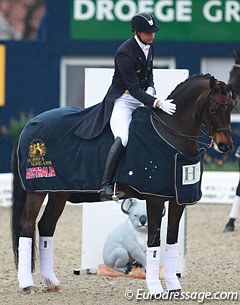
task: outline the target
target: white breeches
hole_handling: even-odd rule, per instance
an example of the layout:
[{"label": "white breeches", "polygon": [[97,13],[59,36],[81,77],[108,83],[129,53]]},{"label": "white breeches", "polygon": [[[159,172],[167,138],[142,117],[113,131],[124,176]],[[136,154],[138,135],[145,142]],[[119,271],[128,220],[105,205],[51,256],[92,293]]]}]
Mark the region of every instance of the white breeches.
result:
[{"label": "white breeches", "polygon": [[126,147],[128,140],[129,130],[129,126],[132,119],[132,114],[133,112],[136,108],[144,106],[144,104],[134,98],[129,94],[124,93],[124,94],[115,101],[110,121],[110,126],[113,133],[115,139],[118,137],[120,137],[122,141],[122,145]]}]

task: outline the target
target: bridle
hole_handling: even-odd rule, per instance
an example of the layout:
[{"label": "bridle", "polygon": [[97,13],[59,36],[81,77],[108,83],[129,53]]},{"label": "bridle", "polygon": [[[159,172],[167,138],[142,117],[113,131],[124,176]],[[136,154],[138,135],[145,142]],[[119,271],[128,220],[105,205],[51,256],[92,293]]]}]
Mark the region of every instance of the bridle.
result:
[{"label": "bridle", "polygon": [[[211,96],[212,92],[212,89],[209,89],[208,93],[204,102],[203,101],[203,106],[200,112],[200,118],[201,118],[204,108],[207,107],[207,123],[205,127],[207,128],[207,134],[205,131],[201,130],[199,131],[204,135],[187,135],[182,133],[178,131],[174,128],[173,127],[169,127],[165,121],[161,119],[153,109],[147,107],[148,110],[154,119],[163,125],[166,130],[173,134],[187,139],[194,142],[195,143],[200,144],[209,148],[213,146],[213,136],[214,132],[231,132],[231,125],[229,124],[220,128],[213,128],[211,122],[210,109],[210,101],[212,101],[222,106],[232,105],[234,100],[230,99],[231,100],[224,102],[226,103],[222,103],[216,100]],[[198,139],[203,137],[207,137],[212,140],[211,141],[211,142],[207,144],[207,143],[201,141]],[[202,125],[204,125],[203,122]]]},{"label": "bridle", "polygon": [[[219,128],[213,128],[213,124],[211,123],[210,106],[210,101],[211,101],[221,106],[224,106],[233,105],[233,100],[231,99],[223,103],[218,101],[211,96],[212,92],[212,89],[209,89],[205,102],[207,109],[206,111],[207,115],[207,124],[206,122],[207,133],[209,137],[212,137],[215,132],[231,132],[231,125],[229,124]],[[201,112],[202,114],[203,109],[202,108]],[[204,108],[205,105],[202,107]],[[201,118],[201,114],[200,115]]]}]

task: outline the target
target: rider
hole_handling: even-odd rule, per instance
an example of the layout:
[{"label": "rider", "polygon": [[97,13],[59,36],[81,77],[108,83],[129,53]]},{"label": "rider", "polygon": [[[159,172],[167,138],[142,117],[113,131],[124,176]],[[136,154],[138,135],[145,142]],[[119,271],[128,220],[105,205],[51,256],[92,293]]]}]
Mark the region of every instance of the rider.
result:
[{"label": "rider", "polygon": [[[230,232],[234,231],[235,227],[235,225],[234,224],[239,215],[240,205],[240,180],[239,180],[232,206],[229,216],[229,220],[227,224],[225,225],[224,232]],[[235,152],[235,157],[239,159],[239,171],[240,169],[240,145]]]},{"label": "rider", "polygon": [[[138,107],[144,106],[161,108],[165,112],[171,115],[175,112],[176,106],[172,100],[161,101],[155,97],[155,91],[153,77],[153,41],[156,33],[159,29],[152,15],[148,13],[141,13],[134,15],[131,21],[131,28],[134,34],[131,38],[124,42],[118,49],[115,55],[115,68],[112,83],[103,101],[96,109],[92,111],[91,119],[81,125],[75,134],[83,138],[90,139],[99,135],[110,119],[110,126],[115,140],[109,151],[107,158],[101,186],[100,201],[111,200],[114,193],[113,188],[112,181],[118,161],[122,152],[126,146],[128,141],[129,126],[132,119],[132,113]],[[125,193],[117,191],[116,196],[121,199]],[[101,123],[99,123],[99,117],[101,117]]]}]

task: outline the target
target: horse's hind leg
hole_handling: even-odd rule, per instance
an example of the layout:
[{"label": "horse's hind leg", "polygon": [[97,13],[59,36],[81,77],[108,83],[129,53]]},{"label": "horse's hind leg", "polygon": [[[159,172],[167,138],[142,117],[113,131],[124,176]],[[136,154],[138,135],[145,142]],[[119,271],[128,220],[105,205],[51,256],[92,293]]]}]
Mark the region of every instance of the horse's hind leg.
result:
[{"label": "horse's hind leg", "polygon": [[168,221],[167,239],[166,246],[166,250],[164,262],[164,278],[166,286],[169,291],[177,291],[181,290],[181,286],[178,279],[176,275],[177,262],[178,254],[178,239],[179,225],[185,206],[183,205],[178,205],[175,200],[170,200],[169,204]]},{"label": "horse's hind leg", "polygon": [[36,219],[46,194],[28,193],[26,199],[26,204],[23,216],[23,218],[19,221],[22,222],[19,240],[18,253],[18,277],[20,289],[25,293],[30,293],[31,289],[34,285],[32,275],[32,271],[34,268],[34,236]]},{"label": "horse's hind leg", "polygon": [[53,237],[57,222],[62,213],[65,206],[66,201],[70,195],[66,193],[50,193],[49,195],[48,202],[45,209],[43,214],[38,224],[39,234],[39,245],[40,267],[40,271],[41,279],[45,289],[50,292],[51,291],[58,291],[60,283],[56,276],[54,272],[53,265]]}]

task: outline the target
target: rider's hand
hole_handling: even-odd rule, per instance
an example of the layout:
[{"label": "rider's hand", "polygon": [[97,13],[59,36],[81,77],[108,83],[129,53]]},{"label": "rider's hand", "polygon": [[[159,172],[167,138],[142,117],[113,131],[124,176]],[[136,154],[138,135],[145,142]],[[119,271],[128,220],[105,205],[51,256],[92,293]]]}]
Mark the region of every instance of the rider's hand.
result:
[{"label": "rider's hand", "polygon": [[163,101],[158,100],[156,101],[155,106],[162,109],[165,112],[170,115],[173,115],[175,113],[176,109],[176,104],[172,103],[174,100],[172,99],[168,99]]}]

